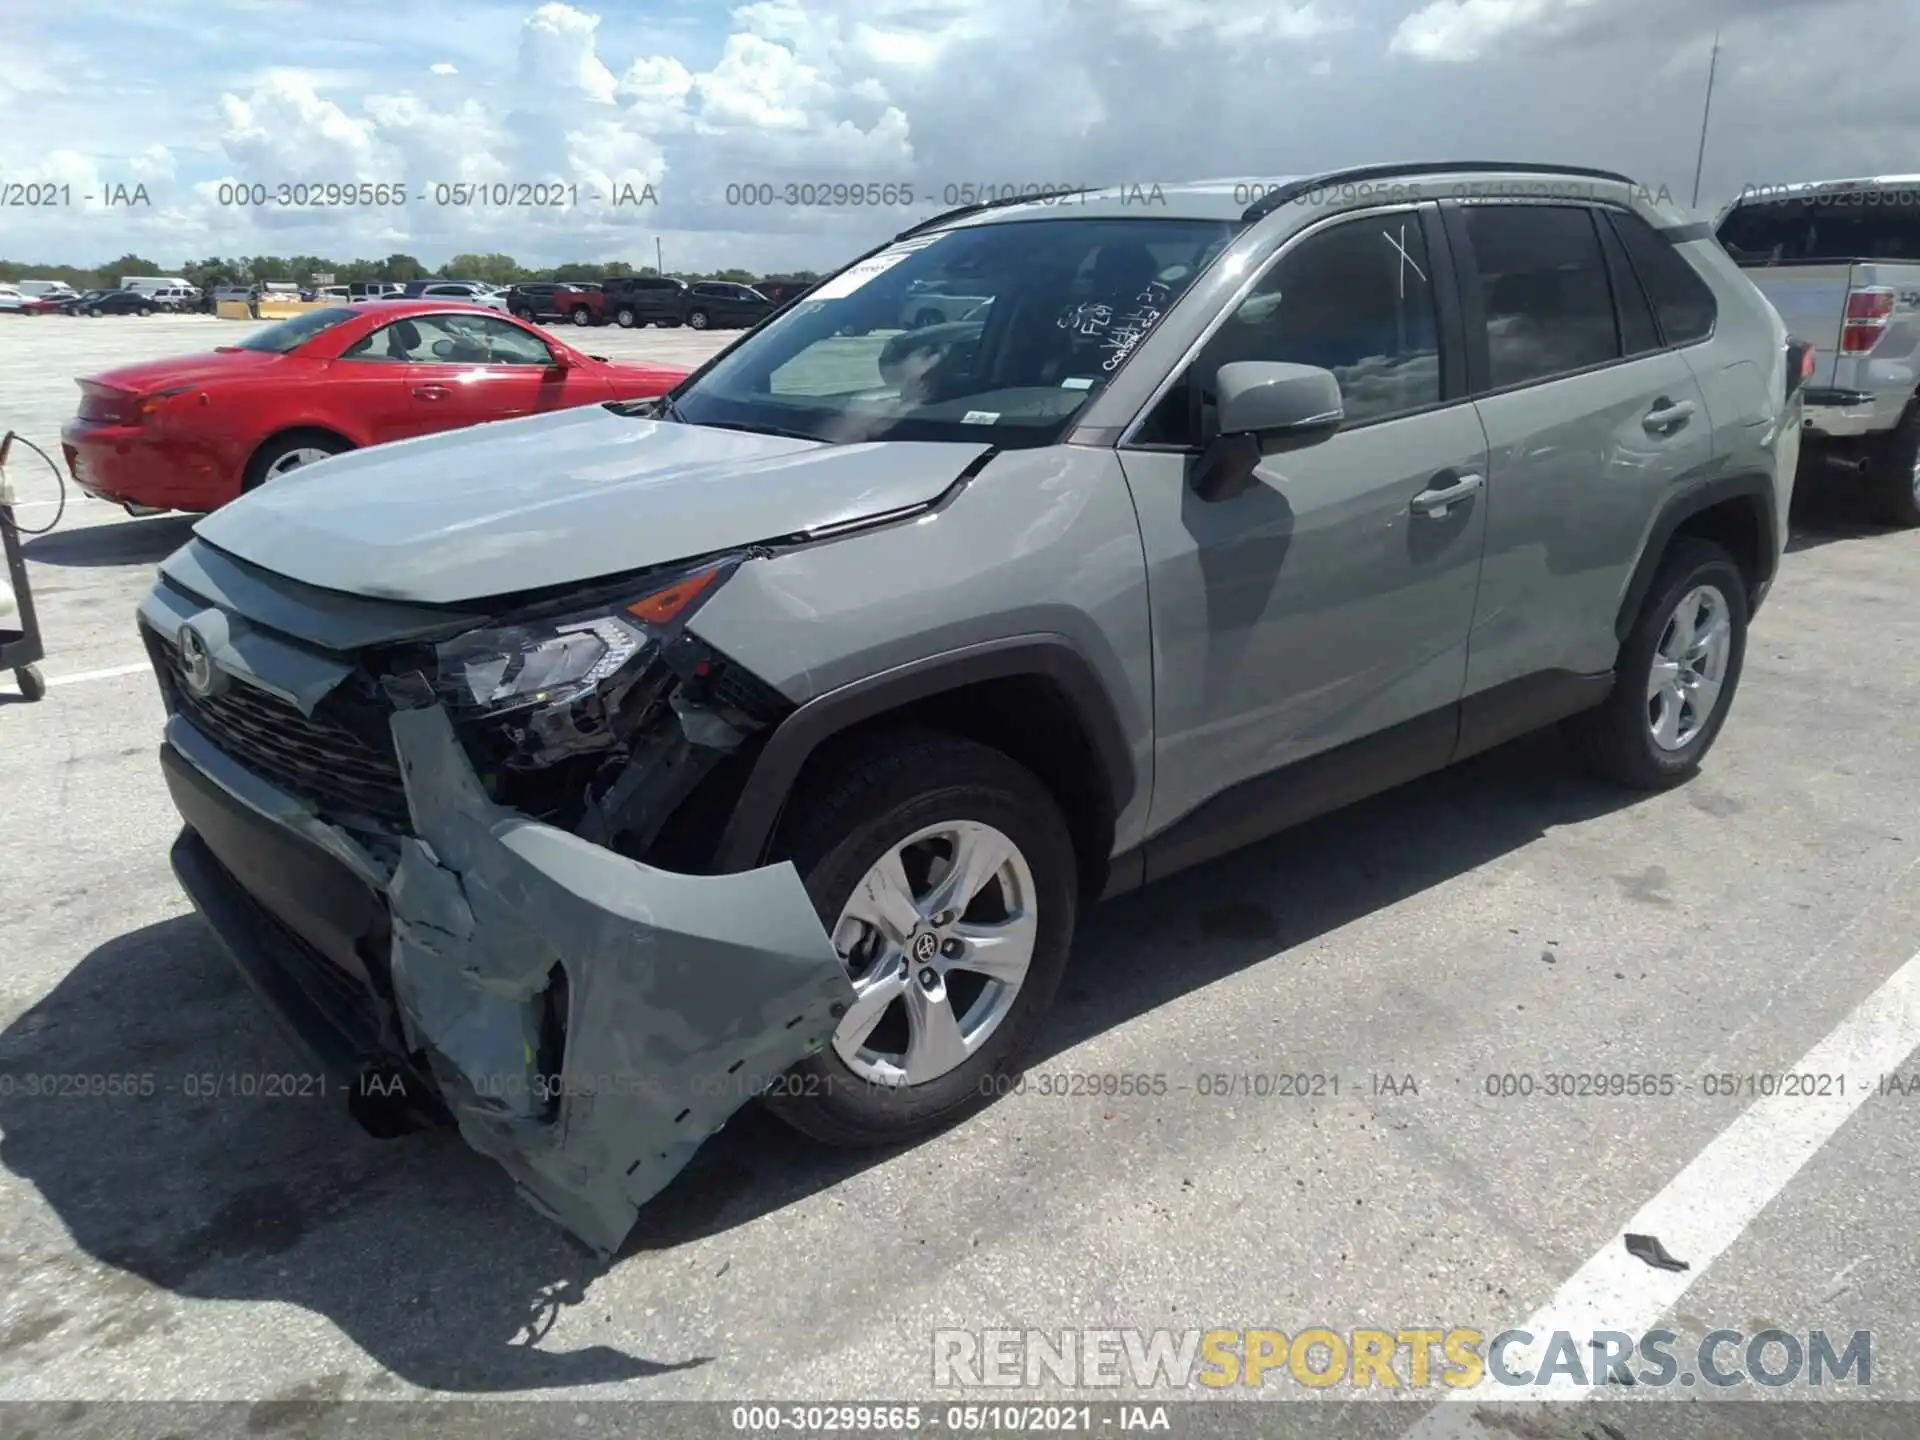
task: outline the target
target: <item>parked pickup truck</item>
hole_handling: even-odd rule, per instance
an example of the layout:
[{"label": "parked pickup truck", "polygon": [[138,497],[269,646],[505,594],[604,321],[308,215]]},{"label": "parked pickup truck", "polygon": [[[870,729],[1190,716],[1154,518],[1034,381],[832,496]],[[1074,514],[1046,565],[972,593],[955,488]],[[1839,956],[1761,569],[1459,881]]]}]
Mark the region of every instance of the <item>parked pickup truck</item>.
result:
[{"label": "parked pickup truck", "polygon": [[1717,221],[1716,234],[1722,246],[1779,311],[1791,334],[1816,346],[1815,365],[1804,392],[1803,463],[1809,471],[1842,469],[1865,478],[1877,515],[1890,523],[1920,527],[1920,190],[1920,174],[1749,188]]}]

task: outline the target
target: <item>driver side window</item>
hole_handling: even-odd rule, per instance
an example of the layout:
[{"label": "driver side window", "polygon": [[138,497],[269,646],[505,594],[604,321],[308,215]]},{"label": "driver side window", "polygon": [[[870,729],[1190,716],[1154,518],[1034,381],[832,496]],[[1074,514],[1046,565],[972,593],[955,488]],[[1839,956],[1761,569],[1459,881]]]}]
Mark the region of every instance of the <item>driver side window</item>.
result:
[{"label": "driver side window", "polygon": [[451,314],[407,317],[375,329],[342,351],[342,360],[424,364],[490,364],[551,366],[552,351],[535,337],[505,321],[479,315]]},{"label": "driver side window", "polygon": [[1336,223],[1310,236],[1281,256],[1244,298],[1142,425],[1138,442],[1155,447],[1196,448],[1204,442],[1214,400],[1214,380],[1223,365],[1241,361],[1279,361],[1313,365],[1329,370],[1339,382],[1345,409],[1344,429],[1390,418],[1439,403],[1443,391],[1431,264],[1416,211],[1395,211]]}]

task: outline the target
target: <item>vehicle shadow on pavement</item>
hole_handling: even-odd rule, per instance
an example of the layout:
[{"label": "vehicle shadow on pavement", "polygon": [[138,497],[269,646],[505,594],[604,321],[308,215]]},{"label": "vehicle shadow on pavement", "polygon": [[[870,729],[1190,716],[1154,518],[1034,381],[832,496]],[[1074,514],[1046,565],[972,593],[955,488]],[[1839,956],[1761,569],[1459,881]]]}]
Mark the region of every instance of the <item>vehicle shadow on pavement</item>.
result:
[{"label": "vehicle shadow on pavement", "polygon": [[1895,532],[1896,527],[1873,521],[1868,500],[1857,482],[1850,482],[1844,477],[1833,477],[1821,486],[1797,489],[1790,510],[1790,534],[1785,553],[1790,555],[1835,542],[1861,539]]},{"label": "vehicle shadow on pavement", "polygon": [[65,529],[24,541],[21,548],[24,558],[39,564],[84,568],[157,563],[191,539],[192,526],[200,517],[196,515],[173,514]]},{"label": "vehicle shadow on pavement", "polygon": [[[197,917],[189,915],[120,935],[97,948],[0,1037],[0,1165],[34,1185],[80,1252],[185,1298],[291,1303],[323,1315],[376,1362],[411,1384],[468,1394],[589,1385],[699,1366],[710,1356],[658,1362],[598,1345],[562,1353],[536,1347],[565,1308],[581,1303],[605,1265],[516,1198],[502,1173],[448,1131],[374,1141],[348,1117],[344,1097],[320,1095],[301,1058],[215,949]],[[84,1303],[83,1281],[62,1281],[68,1309]]]},{"label": "vehicle shadow on pavement", "polygon": [[[701,1365],[711,1356],[664,1363],[599,1346],[558,1354],[533,1348],[565,1307],[581,1303],[606,1266],[514,1197],[504,1176],[447,1130],[376,1142],[353,1125],[339,1097],[220,1094],[223,1077],[297,1073],[302,1064],[190,915],[105,942],[0,1038],[0,1164],[33,1184],[86,1255],[189,1299],[292,1302],[325,1317],[380,1365],[412,1384],[465,1394],[586,1385]],[[1073,967],[1032,1063],[1250,966],[1530,843],[1554,827],[1582,822],[1637,798],[1580,777],[1549,733],[1516,743],[1084,914]],[[643,1211],[621,1254],[663,1251],[744,1225],[837,1184],[898,1152],[848,1152],[816,1146],[749,1106]],[[27,1095],[31,1076],[152,1078],[152,1095]]]}]

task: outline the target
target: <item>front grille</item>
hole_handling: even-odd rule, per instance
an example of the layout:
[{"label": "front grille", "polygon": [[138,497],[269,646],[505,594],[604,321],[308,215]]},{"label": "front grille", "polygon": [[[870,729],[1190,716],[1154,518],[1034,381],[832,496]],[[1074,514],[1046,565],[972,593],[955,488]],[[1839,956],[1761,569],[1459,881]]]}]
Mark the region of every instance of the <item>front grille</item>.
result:
[{"label": "front grille", "polygon": [[403,783],[391,740],[379,725],[366,726],[364,735],[324,713],[326,701],[312,717],[275,695],[236,678],[224,693],[206,699],[188,692],[175,645],[141,627],[169,704],[234,760],[291,793],[312,803],[326,817],[342,823],[370,820],[405,830],[410,824]]}]

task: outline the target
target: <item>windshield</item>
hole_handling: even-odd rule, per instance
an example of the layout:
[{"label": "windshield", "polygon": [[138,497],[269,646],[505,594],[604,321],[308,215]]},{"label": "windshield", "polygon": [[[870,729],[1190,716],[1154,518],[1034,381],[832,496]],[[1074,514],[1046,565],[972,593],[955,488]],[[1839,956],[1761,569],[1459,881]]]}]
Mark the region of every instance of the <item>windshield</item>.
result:
[{"label": "windshield", "polygon": [[356,316],[360,312],[344,308],[328,308],[299,315],[272,325],[236,343],[237,348],[276,354],[287,354],[315,336]]},{"label": "windshield", "polygon": [[1064,218],[989,224],[907,238],[820,284],[672,396],[674,416],[684,422],[800,435],[837,443],[885,439],[982,441],[1007,448],[1051,444],[1240,227],[1227,221]]}]

